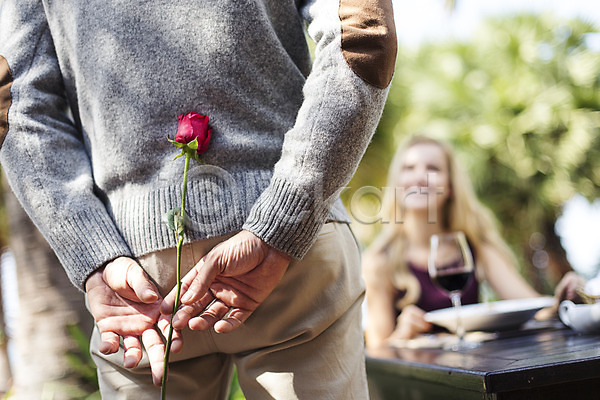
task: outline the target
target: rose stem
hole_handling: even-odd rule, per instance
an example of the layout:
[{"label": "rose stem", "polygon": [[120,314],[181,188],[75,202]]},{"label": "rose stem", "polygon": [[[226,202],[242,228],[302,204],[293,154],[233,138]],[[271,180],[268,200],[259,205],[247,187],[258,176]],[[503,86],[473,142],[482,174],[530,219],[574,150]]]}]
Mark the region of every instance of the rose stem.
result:
[{"label": "rose stem", "polygon": [[[166,400],[166,388],[169,358],[173,333],[173,318],[179,306],[179,300],[181,288],[181,251],[184,238],[184,234],[183,230],[180,232],[176,232],[177,238],[177,242],[176,279],[177,280],[175,301],[171,317],[168,336],[166,346],[164,361],[163,374],[161,392],[161,399]],[[187,182],[190,160],[190,156],[186,151],[185,158],[184,174],[182,188],[181,223],[185,224],[185,203],[187,191]]]}]

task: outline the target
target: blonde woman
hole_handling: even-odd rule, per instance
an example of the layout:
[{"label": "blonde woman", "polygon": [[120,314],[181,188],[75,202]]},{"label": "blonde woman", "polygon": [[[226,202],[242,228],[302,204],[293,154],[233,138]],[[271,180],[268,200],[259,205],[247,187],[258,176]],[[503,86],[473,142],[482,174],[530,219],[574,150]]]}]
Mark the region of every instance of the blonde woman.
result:
[{"label": "blonde woman", "polygon": [[367,287],[368,324],[366,330],[366,342],[369,349],[385,347],[390,338],[406,339],[431,330],[432,326],[422,318],[427,311],[451,306],[449,296],[430,281],[427,271],[427,263],[430,235],[438,233],[456,231],[464,231],[476,262],[475,274],[463,292],[463,304],[476,303],[479,296],[479,284],[484,277],[500,298],[510,299],[540,296],[521,276],[515,268],[516,259],[500,236],[490,213],[476,198],[470,180],[457,164],[451,148],[447,144],[422,136],[416,136],[397,151],[388,174],[388,188],[396,188],[388,191],[383,208],[386,223],[384,229],[364,255],[363,272]]}]

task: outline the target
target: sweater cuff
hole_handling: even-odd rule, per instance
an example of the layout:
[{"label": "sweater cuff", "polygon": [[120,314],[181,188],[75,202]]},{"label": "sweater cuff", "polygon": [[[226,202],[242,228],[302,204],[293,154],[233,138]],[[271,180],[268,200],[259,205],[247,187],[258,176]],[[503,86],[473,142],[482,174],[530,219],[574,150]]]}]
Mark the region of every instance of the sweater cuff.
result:
[{"label": "sweater cuff", "polygon": [[264,191],[251,210],[249,216],[242,228],[252,232],[273,247],[293,257],[300,259],[306,254],[315,241],[319,231],[326,220],[335,198],[327,199],[320,198],[305,188],[298,188],[286,181],[274,178],[269,187]]},{"label": "sweater cuff", "polygon": [[82,214],[74,215],[58,221],[47,239],[65,269],[70,280],[80,290],[85,291],[85,283],[89,275],[99,267],[120,256],[132,256],[130,250],[112,221],[105,212],[99,212],[90,210]]}]

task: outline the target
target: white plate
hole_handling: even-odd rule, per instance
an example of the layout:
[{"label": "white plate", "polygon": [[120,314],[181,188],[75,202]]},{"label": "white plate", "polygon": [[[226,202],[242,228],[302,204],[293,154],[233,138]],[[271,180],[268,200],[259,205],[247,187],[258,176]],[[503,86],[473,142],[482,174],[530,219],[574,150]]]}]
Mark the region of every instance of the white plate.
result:
[{"label": "white plate", "polygon": [[[534,298],[507,300],[461,306],[461,319],[466,331],[494,331],[516,329],[533,317],[540,309],[554,305],[556,300],[552,297],[547,296]],[[456,328],[456,311],[452,308],[446,308],[429,312],[425,314],[425,320],[454,332]]]}]

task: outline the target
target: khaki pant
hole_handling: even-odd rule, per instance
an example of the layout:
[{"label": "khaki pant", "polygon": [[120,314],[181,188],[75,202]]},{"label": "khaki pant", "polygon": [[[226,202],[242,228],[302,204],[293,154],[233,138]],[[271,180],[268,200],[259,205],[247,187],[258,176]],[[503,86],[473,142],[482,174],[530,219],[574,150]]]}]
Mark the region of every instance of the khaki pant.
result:
[{"label": "khaki pant", "polygon": [[[184,334],[184,350],[171,356],[167,394],[168,400],[199,399],[215,400],[226,399],[234,363],[237,369],[239,382],[247,400],[298,399],[315,400],[336,399],[343,400],[368,398],[364,361],[364,351],[360,312],[364,289],[361,278],[358,248],[348,226],[344,224],[328,223],[323,228],[316,243],[301,261],[293,261],[279,285],[242,327],[232,333],[218,334],[213,331],[201,332],[186,330]],[[153,386],[146,356],[137,368],[128,370],[122,367],[123,351],[106,357],[98,352],[99,334],[95,329],[92,339],[92,355],[98,367],[101,392],[104,399],[160,399],[160,389]],[[175,249],[171,249],[146,255],[139,262],[158,284],[163,294],[175,284]],[[215,238],[186,245],[182,254],[182,265],[191,266],[223,238]]]}]

